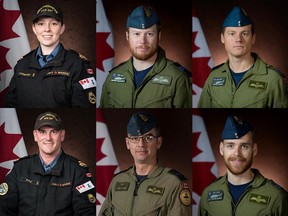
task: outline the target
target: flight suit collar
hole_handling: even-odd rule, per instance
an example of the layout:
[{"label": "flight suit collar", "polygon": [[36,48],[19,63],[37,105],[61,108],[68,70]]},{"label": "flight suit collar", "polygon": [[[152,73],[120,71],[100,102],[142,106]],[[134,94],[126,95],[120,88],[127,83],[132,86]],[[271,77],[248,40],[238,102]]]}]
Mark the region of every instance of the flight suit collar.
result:
[{"label": "flight suit collar", "polygon": [[[154,178],[158,176],[163,172],[164,168],[165,167],[160,167],[157,163],[148,175],[147,178]],[[129,175],[133,177],[134,179],[134,177],[137,178],[136,175],[137,177],[136,170],[135,172],[136,168],[134,164],[129,171]]]}]

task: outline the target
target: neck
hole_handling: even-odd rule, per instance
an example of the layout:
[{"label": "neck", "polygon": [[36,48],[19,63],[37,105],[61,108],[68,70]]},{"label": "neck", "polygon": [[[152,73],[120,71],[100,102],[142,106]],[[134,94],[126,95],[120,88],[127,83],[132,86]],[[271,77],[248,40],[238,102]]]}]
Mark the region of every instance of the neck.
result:
[{"label": "neck", "polygon": [[228,180],[231,184],[235,185],[239,185],[247,183],[253,180],[254,176],[255,175],[251,169],[248,170],[244,173],[239,175],[235,175],[233,174],[228,170],[227,172],[228,176]]},{"label": "neck", "polygon": [[244,56],[240,57],[242,58],[232,57],[230,55],[229,60],[229,67],[236,73],[240,73],[248,70],[252,67],[254,63],[254,59],[251,55],[250,52],[248,55]]},{"label": "neck", "polygon": [[59,149],[58,151],[50,155],[51,154],[45,154],[44,152],[40,152],[40,155],[42,159],[44,162],[44,164],[48,165],[49,164],[57,157],[61,150]]},{"label": "neck", "polygon": [[59,43],[54,44],[56,45],[50,46],[40,45],[41,47],[42,55],[47,55],[51,54],[56,47]]},{"label": "neck", "polygon": [[153,56],[146,60],[142,60],[136,59],[137,58],[133,57],[133,64],[134,66],[137,71],[141,71],[146,69],[152,66],[155,62],[157,58],[157,54],[156,52]]},{"label": "neck", "polygon": [[136,171],[137,174],[140,175],[148,175],[156,165],[156,162],[152,164],[145,164],[135,163]]}]

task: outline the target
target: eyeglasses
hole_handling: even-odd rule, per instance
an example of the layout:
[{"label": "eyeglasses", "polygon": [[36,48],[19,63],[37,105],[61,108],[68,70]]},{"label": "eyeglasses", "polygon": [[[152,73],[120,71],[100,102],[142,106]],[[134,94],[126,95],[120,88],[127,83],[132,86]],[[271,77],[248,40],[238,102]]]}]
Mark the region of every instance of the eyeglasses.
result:
[{"label": "eyeglasses", "polygon": [[157,139],[157,136],[149,135],[145,136],[141,136],[133,137],[127,137],[132,143],[136,143],[136,144],[140,142],[140,140],[141,140],[146,143],[151,143],[156,137]]}]

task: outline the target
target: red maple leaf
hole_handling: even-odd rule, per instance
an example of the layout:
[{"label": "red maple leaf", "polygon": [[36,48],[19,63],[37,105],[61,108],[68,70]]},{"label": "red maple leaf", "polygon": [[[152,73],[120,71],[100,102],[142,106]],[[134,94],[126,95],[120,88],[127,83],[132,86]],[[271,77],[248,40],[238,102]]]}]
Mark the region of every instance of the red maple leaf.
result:
[{"label": "red maple leaf", "polygon": [[96,141],[96,157],[97,161],[99,161],[107,156],[108,155],[103,154],[101,150],[103,143],[103,142],[105,138],[97,138]]},{"label": "red maple leaf", "polygon": [[211,69],[208,64],[209,61],[211,57],[203,57],[199,58],[200,57],[196,58],[192,58],[192,70],[194,74],[193,79],[193,84],[194,82],[197,86],[202,87],[204,86],[204,84],[210,73]]},{"label": "red maple leaf", "polygon": [[215,180],[216,178],[214,175],[211,171],[211,167],[216,163],[214,162],[193,162],[192,165],[192,171],[193,169],[192,177],[193,175],[192,185],[193,191],[197,193],[200,197],[205,188]]},{"label": "red maple leaf", "polygon": [[[20,134],[7,134],[5,131],[5,123],[3,123],[0,127],[0,150],[1,148],[0,155],[0,163],[12,160],[15,160],[19,158],[18,156],[13,153],[13,150],[21,138],[23,136]],[[3,180],[9,170],[3,167],[0,167],[0,183]]]},{"label": "red maple leaf", "polygon": [[0,27],[1,31],[0,38],[0,42],[11,38],[19,37],[12,29],[13,26],[20,15],[20,11],[18,10],[5,10],[3,6],[4,5],[4,1],[0,1],[0,20],[1,18]]},{"label": "red maple leaf", "polygon": [[[6,55],[9,50],[9,49],[0,45],[0,74],[6,70],[11,69],[11,67],[9,63],[8,63],[6,59]],[[1,77],[0,80],[1,82]]]},{"label": "red maple leaf", "polygon": [[[97,193],[99,193],[104,197],[105,197],[109,187],[111,181],[117,168],[117,166],[115,165],[107,165],[103,166],[96,166],[96,176],[97,180],[96,183]],[[99,203],[101,202],[97,201],[98,204],[101,204]]]},{"label": "red maple leaf", "polygon": [[194,132],[192,135],[192,158],[193,158],[197,155],[202,152],[197,146],[197,144],[199,137],[201,133],[202,132]]},{"label": "red maple leaf", "polygon": [[103,61],[110,58],[114,57],[114,51],[111,47],[107,42],[107,40],[108,36],[112,33],[106,32],[96,32],[96,58],[96,67],[102,71],[104,71]]}]

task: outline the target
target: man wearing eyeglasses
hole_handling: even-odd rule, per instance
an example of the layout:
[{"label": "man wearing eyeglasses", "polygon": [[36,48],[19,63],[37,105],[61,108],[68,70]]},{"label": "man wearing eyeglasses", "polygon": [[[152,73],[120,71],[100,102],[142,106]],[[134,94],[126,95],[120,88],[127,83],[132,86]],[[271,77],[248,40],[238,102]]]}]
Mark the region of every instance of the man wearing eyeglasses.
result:
[{"label": "man wearing eyeglasses", "polygon": [[59,216],[76,215],[95,216],[96,212],[95,205],[95,187],[92,182],[91,174],[88,169],[87,165],[73,157],[65,153],[61,147],[61,143],[65,140],[65,130],[61,119],[58,114],[51,112],[46,112],[39,115],[35,123],[33,132],[35,143],[36,141],[39,149],[39,154],[32,155],[22,158],[15,162],[12,171],[6,177],[4,183],[0,184],[0,215],[23,216],[50,216],[55,215]]},{"label": "man wearing eyeglasses", "polygon": [[147,112],[138,112],[133,114],[128,124],[127,129],[126,146],[134,159],[134,165],[128,169],[115,175],[110,185],[105,201],[102,206],[100,211],[99,216],[114,215],[126,215],[141,216],[145,215],[154,216],[166,216],[170,215],[177,216],[191,216],[191,194],[187,180],[181,173],[173,169],[160,166],[157,160],[157,153],[162,144],[163,140],[160,134],[160,129],[155,118]]}]

